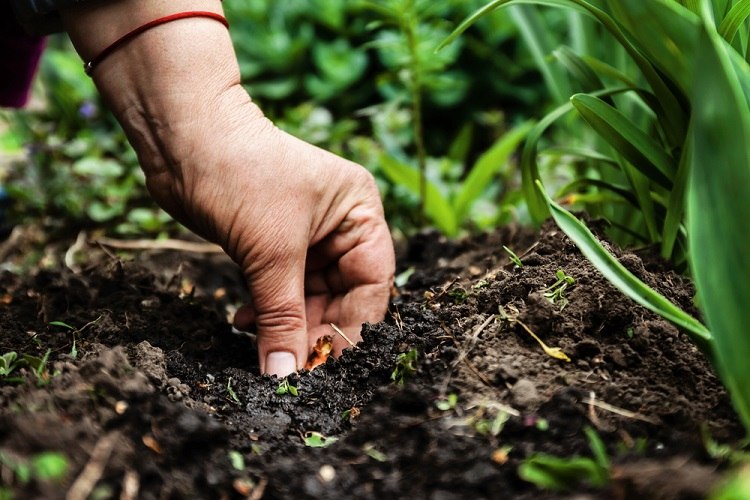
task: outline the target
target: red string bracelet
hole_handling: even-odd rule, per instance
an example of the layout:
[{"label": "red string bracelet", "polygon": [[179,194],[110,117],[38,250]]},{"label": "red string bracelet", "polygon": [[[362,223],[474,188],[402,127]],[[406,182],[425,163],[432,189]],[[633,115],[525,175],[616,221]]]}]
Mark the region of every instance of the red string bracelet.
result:
[{"label": "red string bracelet", "polygon": [[221,23],[228,28],[229,24],[225,17],[217,13],[206,11],[188,11],[165,16],[149,22],[139,27],[134,29],[121,37],[108,46],[92,59],[84,64],[84,70],[86,74],[90,76],[93,70],[105,59],[114,52],[133,39],[142,33],[154,27],[181,19],[199,17],[203,17],[213,19]]}]

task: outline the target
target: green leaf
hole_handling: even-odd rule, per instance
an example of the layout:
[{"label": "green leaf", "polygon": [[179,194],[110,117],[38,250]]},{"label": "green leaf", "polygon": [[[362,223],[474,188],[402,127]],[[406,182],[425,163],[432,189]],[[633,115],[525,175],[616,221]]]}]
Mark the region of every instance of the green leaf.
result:
[{"label": "green leaf", "polygon": [[[440,50],[454,40],[474,23],[494,10],[505,6],[534,4],[560,7],[579,10],[591,16],[601,23],[620,44],[637,65],[652,89],[657,98],[655,111],[665,133],[669,145],[673,147],[684,141],[686,117],[677,97],[653,66],[652,62],[643,55],[633,44],[622,30],[618,22],[601,9],[583,0],[493,0],[475,12],[466,19],[440,44],[436,50]],[[652,2],[642,2],[647,5]]]},{"label": "green leaf", "polygon": [[329,446],[339,439],[336,437],[327,437],[322,434],[318,432],[312,431],[307,431],[304,436],[304,442],[306,446],[316,448],[325,447]]},{"label": "green leaf", "polygon": [[599,77],[585,59],[584,59],[567,47],[561,46],[553,52],[554,56],[558,59],[567,70],[581,85],[581,90],[588,92],[598,90],[605,87]]},{"label": "green leaf", "polygon": [[493,177],[504,167],[510,157],[532,128],[532,122],[526,122],[517,126],[502,136],[484,153],[478,159],[473,166],[467,177],[462,184],[452,203],[455,216],[458,220],[462,220],[466,215],[472,203],[478,199],[491,182]]},{"label": "green leaf", "polygon": [[693,65],[700,22],[696,15],[673,0],[608,0],[614,16],[628,31],[635,40],[638,46],[657,67],[686,94],[689,93],[693,75]]},{"label": "green leaf", "polygon": [[[532,221],[536,224],[540,224],[548,217],[549,212],[545,198],[536,188],[535,182],[541,179],[537,159],[537,152],[538,144],[547,129],[555,122],[566,114],[574,109],[572,103],[568,102],[558,107],[545,116],[530,130],[522,151],[521,161],[522,179],[522,189]],[[590,94],[594,96],[611,96],[631,90],[628,86],[618,88],[608,89]]]},{"label": "green leaf", "polygon": [[[453,209],[446,199],[434,184],[428,181],[426,190],[425,211],[432,221],[441,231],[450,236],[456,235],[458,231],[458,221]],[[420,191],[420,172],[388,155],[384,154],[380,156],[380,163],[384,173],[393,183],[403,186],[419,197]]]},{"label": "green leaf", "polygon": [[68,324],[61,321],[52,321],[48,323],[50,324],[48,325],[55,326],[59,326],[70,330],[74,330],[76,329],[72,326]]},{"label": "green leaf", "polygon": [[750,70],[747,65],[735,67],[717,33],[704,29],[696,58],[696,66],[702,68],[696,75],[693,97],[693,141],[694,151],[688,190],[687,217],[691,266],[705,316],[714,334],[719,370],[746,429],[750,429],[750,364],[750,338],[747,334],[750,321],[750,260],[747,254],[748,242],[747,222],[750,216],[750,112],[740,81],[750,79]]},{"label": "green leaf", "polygon": [[673,160],[660,144],[636,126],[621,112],[598,98],[588,94],[576,94],[571,99],[572,104],[581,115],[603,139],[634,166],[651,180],[668,189],[672,186],[672,179],[676,170]]},{"label": "green leaf", "polygon": [[545,454],[536,454],[527,459],[519,466],[518,473],[523,480],[530,482],[541,488],[556,491],[563,491],[572,489],[580,483],[585,482],[592,486],[604,486],[607,482],[606,471],[602,472],[601,468],[592,458],[580,457],[561,458]]},{"label": "green leaf", "polygon": [[750,15],[750,0],[739,0],[732,8],[722,21],[718,29],[720,35],[726,40],[731,43],[740,28]]},{"label": "green leaf", "polygon": [[557,224],[566,235],[574,242],[581,252],[592,264],[612,285],[639,304],[669,320],[678,326],[686,330],[692,339],[704,353],[713,359],[713,339],[707,328],[694,318],[680,309],[663,296],[652,289],[629,271],[610,253],[603,246],[599,241],[583,223],[548,197],[539,181],[537,187],[548,202],[552,216]]},{"label": "green leaf", "polygon": [[239,452],[235,450],[230,450],[228,453],[228,457],[233,468],[239,471],[244,471],[246,467],[244,456]]},{"label": "green leaf", "polygon": [[68,460],[64,454],[57,452],[44,452],[33,457],[31,461],[31,467],[35,478],[44,481],[58,481],[63,479],[68,470]]},{"label": "green leaf", "polygon": [[665,217],[662,231],[661,256],[665,259],[670,259],[674,256],[675,246],[680,229],[683,227],[683,220],[687,188],[692,151],[692,139],[690,134],[684,144],[678,167],[677,172],[673,179],[673,185],[672,189],[668,194],[667,212]]},{"label": "green leaf", "polygon": [[509,8],[509,12],[530,52],[537,68],[540,72],[554,102],[559,103],[564,102],[570,94],[569,82],[561,68],[555,64],[551,64],[549,57],[557,44],[556,36],[552,34],[547,24],[540,14],[536,6],[530,5],[518,5]]},{"label": "green leaf", "polygon": [[75,174],[83,176],[98,176],[108,178],[117,178],[124,174],[124,167],[117,161],[110,159],[90,157],[85,157],[72,164],[72,169]]}]

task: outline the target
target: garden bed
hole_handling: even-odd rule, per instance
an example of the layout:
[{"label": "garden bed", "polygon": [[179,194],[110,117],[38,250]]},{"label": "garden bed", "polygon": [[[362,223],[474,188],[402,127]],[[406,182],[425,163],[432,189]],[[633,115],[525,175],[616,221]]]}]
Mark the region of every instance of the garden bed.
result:
[{"label": "garden bed", "polygon": [[[285,395],[277,379],[259,375],[254,345],[247,336],[234,334],[226,320],[227,309],[241,302],[245,293],[239,273],[224,257],[171,252],[139,251],[122,260],[94,245],[78,245],[78,273],[56,264],[21,277],[7,272],[0,277],[0,354],[12,351],[42,358],[50,350],[49,360],[41,369],[20,368],[11,375],[22,380],[0,384],[0,445],[3,485],[23,498],[139,498],[523,498],[556,497],[519,478],[518,467],[533,454],[594,457],[585,429],[592,428],[605,444],[612,481],[602,488],[570,481],[571,490],[597,497],[702,498],[717,484],[723,465],[707,452],[702,435],[733,444],[744,435],[723,388],[704,359],[683,333],[614,290],[553,225],[536,234],[508,229],[453,243],[426,232],[414,238],[401,250],[398,273],[412,273],[395,295],[385,322],[364,326],[364,342],[335,361],[289,378]],[[640,278],[693,315],[693,287],[687,279],[667,269],[657,258],[614,250],[620,261]],[[58,481],[19,477],[18,467],[51,450],[64,454],[67,470]],[[549,356],[529,332],[570,358],[569,362]],[[576,280],[552,298],[559,271]],[[521,268],[511,263],[502,245],[512,248],[521,258]]]}]

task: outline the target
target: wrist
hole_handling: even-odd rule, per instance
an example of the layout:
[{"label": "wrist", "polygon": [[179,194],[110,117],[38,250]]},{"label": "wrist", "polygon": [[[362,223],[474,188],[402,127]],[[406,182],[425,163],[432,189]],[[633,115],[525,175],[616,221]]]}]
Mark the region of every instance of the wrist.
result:
[{"label": "wrist", "polygon": [[[170,162],[170,150],[180,149],[180,142],[201,134],[200,127],[211,126],[206,121],[216,109],[229,105],[249,104],[249,98],[240,85],[239,69],[227,28],[212,18],[186,18],[159,25],[139,34],[113,52],[95,68],[92,77],[104,99],[122,125],[139,156],[146,173],[164,168],[160,163]],[[61,13],[75,47],[84,60],[90,60],[124,34],[155,19],[180,12],[198,10],[222,14],[221,4],[216,0],[184,0],[176,7],[170,0],[121,0],[116,2],[83,4],[65,9]]]}]

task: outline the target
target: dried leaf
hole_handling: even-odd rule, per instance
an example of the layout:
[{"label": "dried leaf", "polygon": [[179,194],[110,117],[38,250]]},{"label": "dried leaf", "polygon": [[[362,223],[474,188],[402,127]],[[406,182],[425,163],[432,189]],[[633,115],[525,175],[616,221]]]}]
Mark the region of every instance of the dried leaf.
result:
[{"label": "dried leaf", "polygon": [[324,335],[317,340],[312,352],[308,358],[305,367],[306,370],[311,371],[316,367],[326,362],[332,351],[333,347],[332,345],[333,339],[332,335]]}]

